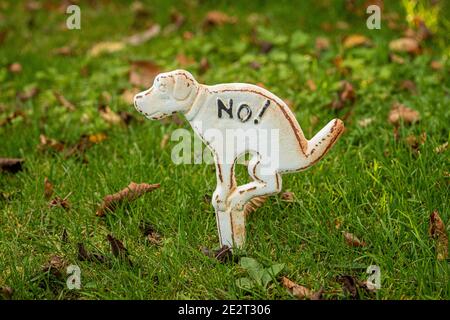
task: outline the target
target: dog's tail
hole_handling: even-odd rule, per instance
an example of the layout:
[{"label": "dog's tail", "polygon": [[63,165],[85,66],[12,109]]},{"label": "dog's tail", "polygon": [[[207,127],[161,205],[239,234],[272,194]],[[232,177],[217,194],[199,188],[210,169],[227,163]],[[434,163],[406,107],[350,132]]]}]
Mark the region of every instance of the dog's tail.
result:
[{"label": "dog's tail", "polygon": [[308,142],[308,147],[306,151],[305,155],[307,159],[307,165],[304,169],[313,165],[317,162],[328,152],[338,139],[344,131],[344,123],[339,119],[333,119],[312,138]]}]

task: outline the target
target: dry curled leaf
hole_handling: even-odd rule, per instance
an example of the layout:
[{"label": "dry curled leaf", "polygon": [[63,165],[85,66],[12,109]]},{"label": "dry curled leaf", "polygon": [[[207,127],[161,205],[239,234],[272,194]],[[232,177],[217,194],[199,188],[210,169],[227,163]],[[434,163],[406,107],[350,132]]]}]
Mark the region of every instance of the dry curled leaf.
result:
[{"label": "dry curled leaf", "polygon": [[403,64],[405,63],[405,59],[398,55],[392,53],[390,54],[389,55],[389,60],[392,62],[399,64]]},{"label": "dry curled leaf", "polygon": [[359,295],[357,287],[357,282],[352,276],[348,275],[342,275],[344,276],[339,276],[337,279],[338,282],[342,284],[344,292],[346,292],[350,294],[353,299],[355,299],[359,297]]},{"label": "dry curled leaf", "polygon": [[416,122],[420,120],[420,115],[418,111],[412,109],[407,107],[404,105],[397,102],[391,106],[391,109],[388,117],[388,119],[391,124],[397,125],[402,121],[407,124],[411,124]]},{"label": "dry curled leaf", "polygon": [[96,213],[97,216],[104,216],[108,210],[114,210],[117,205],[125,201],[132,201],[136,199],[145,193],[150,192],[160,187],[160,184],[152,184],[142,183],[138,184],[133,182],[131,182],[126,188],[114,194],[105,196],[103,199],[103,201],[97,210]]},{"label": "dry curled leaf", "polygon": [[282,277],[281,282],[283,286],[284,287],[293,295],[297,298],[300,299],[313,299],[311,298],[317,299],[319,298],[321,294],[316,294],[311,291],[311,290],[292,281],[286,277]]},{"label": "dry curled leaf", "polygon": [[430,66],[432,69],[436,71],[444,69],[443,68],[443,64],[440,62],[436,60],[432,60],[434,61],[431,61]]},{"label": "dry curled leaf", "polygon": [[343,234],[345,241],[349,246],[356,247],[365,247],[366,245],[367,244],[356,237],[356,236],[351,233],[347,232],[344,231]]},{"label": "dry curled leaf", "polygon": [[49,202],[49,207],[51,208],[59,206],[66,210],[69,210],[70,208],[70,204],[68,200],[68,196],[67,195],[64,199],[58,196],[54,198]]},{"label": "dry curled leaf", "polygon": [[54,94],[55,98],[57,99],[60,104],[68,110],[71,111],[75,111],[75,106],[69,101],[60,93],[55,91]]},{"label": "dry curled leaf", "polygon": [[358,125],[363,128],[364,128],[370,125],[374,120],[374,118],[370,117],[369,118],[365,118],[361,119],[358,121]]},{"label": "dry curled leaf", "polygon": [[121,50],[125,48],[125,44],[124,42],[116,41],[108,41],[104,42],[100,42],[96,44],[89,50],[88,55],[92,57],[96,57],[104,53],[113,53]]},{"label": "dry curled leaf", "polygon": [[26,116],[24,112],[20,110],[16,110],[11,113],[5,118],[0,121],[0,127],[4,126],[5,125],[9,124],[15,119],[19,117],[20,117],[24,118]]},{"label": "dry curled leaf", "polygon": [[418,41],[412,38],[408,38],[404,37],[406,38],[395,39],[397,40],[392,40],[389,44],[389,48],[391,51],[400,52],[404,52],[417,54],[420,50]]},{"label": "dry curled leaf", "polygon": [[448,238],[447,231],[445,225],[440,216],[437,210],[435,210],[430,214],[429,227],[429,233],[432,238],[436,240],[436,245],[437,259],[441,261],[448,259]]},{"label": "dry curled leaf", "polygon": [[330,42],[328,38],[324,37],[317,37],[315,41],[315,47],[318,52],[328,50],[330,46]]},{"label": "dry curled leaf", "polygon": [[203,25],[207,27],[210,26],[221,26],[225,24],[234,24],[237,22],[237,18],[226,14],[223,12],[216,10],[212,11],[210,11],[207,13],[205,18],[203,22]]},{"label": "dry curled leaf", "polygon": [[408,91],[412,94],[416,94],[417,92],[417,88],[414,82],[410,80],[404,80],[400,82],[399,89],[402,90]]},{"label": "dry curled leaf", "polygon": [[88,252],[83,243],[78,243],[78,258],[80,261],[84,261],[97,262],[104,263],[106,262],[106,258],[100,254]]},{"label": "dry curled leaf", "polygon": [[53,193],[53,185],[46,176],[44,179],[44,195],[46,199],[50,199]]},{"label": "dry curled leaf", "polygon": [[424,144],[426,140],[426,132],[423,132],[419,137],[412,135],[407,136],[405,140],[407,144],[411,149],[414,153],[418,154],[420,146]]},{"label": "dry curled leaf", "polygon": [[122,123],[122,119],[121,118],[118,114],[111,110],[109,106],[100,106],[98,109],[98,111],[102,119],[106,121],[107,123],[115,125]]},{"label": "dry curled leaf", "polygon": [[73,47],[69,46],[62,46],[64,47],[56,48],[57,49],[53,50],[53,54],[63,56],[69,56],[73,55]]},{"label": "dry curled leaf", "polygon": [[294,197],[295,199],[294,193],[290,192],[285,192],[281,193],[280,197],[282,201],[287,202],[294,202]]},{"label": "dry curled leaf", "polygon": [[124,42],[130,45],[136,46],[142,44],[155,37],[159,34],[161,29],[159,25],[154,25],[150,27],[150,28],[143,32],[136,34],[124,39]]},{"label": "dry curled leaf", "polygon": [[344,38],[343,45],[344,48],[347,49],[359,46],[366,46],[371,45],[371,41],[366,36],[358,34],[352,34],[354,35],[350,35]]},{"label": "dry curled leaf", "polygon": [[202,57],[199,64],[199,72],[200,74],[204,74],[208,69],[209,71],[210,65],[208,59],[206,57]]},{"label": "dry curled leaf", "polygon": [[9,72],[17,74],[18,73],[22,72],[22,65],[19,63],[15,62],[15,63],[10,64],[8,68],[8,70]]},{"label": "dry curled leaf", "polygon": [[131,265],[132,265],[132,263],[130,259],[128,254],[128,250],[125,247],[121,241],[112,236],[113,235],[108,234],[107,236],[107,240],[109,241],[111,247],[111,251],[114,256],[118,258],[122,259],[126,261]]},{"label": "dry curled leaf", "polygon": [[255,211],[265,203],[267,199],[267,196],[259,196],[253,198],[245,204],[244,208],[244,212],[245,216],[246,216]]},{"label": "dry curled leaf", "polygon": [[158,233],[154,227],[154,226],[147,222],[141,222],[140,227],[140,228],[142,232],[149,242],[150,243],[154,245],[161,245],[162,241],[162,236]]},{"label": "dry curled leaf", "polygon": [[170,138],[170,135],[168,134],[164,134],[162,139],[161,140],[160,144],[160,148],[163,149],[166,147],[168,142]]},{"label": "dry curled leaf", "polygon": [[11,300],[13,295],[14,291],[11,287],[6,286],[2,286],[1,288],[0,286],[0,295],[4,297],[3,298],[7,300]]},{"label": "dry curled leaf", "polygon": [[184,67],[192,65],[196,62],[195,61],[193,58],[189,57],[182,53],[181,53],[177,55],[176,58],[177,63],[182,67]]},{"label": "dry curled leaf", "polygon": [[138,61],[132,61],[131,64],[129,74],[129,80],[130,84],[137,87],[146,88],[150,87],[152,84],[154,79],[161,71],[160,67],[151,61],[140,60]]},{"label": "dry curled leaf", "polygon": [[24,161],[24,159],[18,158],[0,158],[0,171],[4,171],[12,173],[17,173],[17,172],[22,170],[22,166]]},{"label": "dry curled leaf", "polygon": [[448,148],[449,143],[447,142],[445,142],[445,143],[435,148],[435,152],[439,154],[445,152]]},{"label": "dry curled leaf", "polygon": [[42,268],[42,272],[47,273],[49,273],[55,276],[60,277],[64,274],[65,274],[66,268],[68,264],[63,258],[57,255],[52,255]]},{"label": "dry curled leaf", "polygon": [[356,99],[356,94],[355,90],[353,86],[350,82],[346,81],[342,81],[341,84],[339,91],[337,94],[338,95],[337,99],[333,100],[328,106],[333,110],[339,110],[343,108],[346,104],[347,103],[354,104],[354,103]]},{"label": "dry curled leaf", "polygon": [[24,102],[34,97],[39,93],[39,89],[35,86],[23,91],[18,93],[17,96],[22,102]]},{"label": "dry curled leaf", "polygon": [[58,141],[54,139],[49,138],[43,134],[41,134],[39,138],[40,139],[40,143],[38,147],[41,150],[52,149],[59,152],[63,151],[65,147],[64,143],[60,141]]},{"label": "dry curled leaf", "polygon": [[309,90],[313,92],[317,90],[317,86],[313,80],[312,79],[308,79],[306,82],[306,84],[309,89]]}]

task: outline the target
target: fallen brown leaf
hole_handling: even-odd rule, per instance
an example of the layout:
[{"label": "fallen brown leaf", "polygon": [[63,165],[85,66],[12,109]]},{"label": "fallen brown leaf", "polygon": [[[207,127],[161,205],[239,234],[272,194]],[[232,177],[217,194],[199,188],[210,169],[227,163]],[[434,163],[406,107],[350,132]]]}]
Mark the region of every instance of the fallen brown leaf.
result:
[{"label": "fallen brown leaf", "polygon": [[111,110],[109,106],[100,106],[98,109],[98,111],[102,119],[106,121],[107,123],[115,125],[122,123],[122,119],[118,114]]},{"label": "fallen brown leaf", "polygon": [[303,286],[297,284],[286,277],[282,277],[281,282],[282,285],[293,295],[297,298],[300,299],[310,299],[313,297],[314,293],[309,289]]},{"label": "fallen brown leaf", "polygon": [[435,210],[430,214],[429,229],[429,233],[431,237],[436,240],[436,244],[437,258],[438,260],[443,261],[448,258],[448,238],[447,231],[445,225],[440,216],[437,210]]},{"label": "fallen brown leaf", "polygon": [[111,248],[112,253],[115,257],[126,260],[131,266],[133,264],[132,263],[128,255],[128,251],[125,247],[121,241],[113,237],[112,235],[108,234],[107,236],[107,240],[109,241]]},{"label": "fallen brown leaf", "polygon": [[46,176],[44,179],[44,196],[46,199],[50,199],[53,193],[53,185]]},{"label": "fallen brown leaf", "polygon": [[84,261],[97,262],[104,263],[106,262],[106,258],[105,257],[101,255],[96,253],[92,253],[88,252],[83,243],[78,243],[78,258],[80,261]]},{"label": "fallen brown leaf", "polygon": [[336,28],[340,30],[348,30],[350,26],[349,25],[347,22],[343,21],[337,21],[336,24]]},{"label": "fallen brown leaf", "polygon": [[15,119],[20,117],[24,118],[26,116],[25,113],[20,110],[17,110],[11,113],[5,118],[0,121],[0,127],[1,127],[5,125],[9,124]]},{"label": "fallen brown leaf", "polygon": [[22,166],[24,161],[24,159],[18,158],[0,158],[0,171],[4,171],[12,173],[17,173],[17,172],[22,170]]},{"label": "fallen brown leaf", "polygon": [[65,270],[68,265],[68,263],[61,257],[57,255],[52,255],[42,268],[42,272],[47,273],[49,273],[57,277],[60,277],[65,274]]},{"label": "fallen brown leaf", "polygon": [[64,143],[47,137],[43,134],[40,134],[39,140],[40,138],[40,145],[37,147],[41,150],[50,149],[52,149],[59,152],[63,151],[65,147]]},{"label": "fallen brown leaf", "polygon": [[330,42],[328,38],[324,37],[317,37],[315,41],[315,46],[316,50],[320,52],[323,51],[328,50],[330,46]]},{"label": "fallen brown leaf", "polygon": [[182,53],[181,53],[176,56],[176,60],[181,67],[185,67],[191,65],[192,65],[196,62],[195,61],[193,58],[189,57]]},{"label": "fallen brown leaf", "polygon": [[398,55],[392,53],[390,54],[389,55],[389,60],[392,62],[399,64],[403,64],[405,63],[405,59]]},{"label": "fallen brown leaf", "polygon": [[420,146],[424,144],[426,140],[426,132],[423,132],[419,137],[412,135],[407,136],[405,140],[407,144],[411,149],[414,153],[418,154],[420,152],[419,150]]},{"label": "fallen brown leaf", "polygon": [[308,86],[309,90],[313,92],[317,90],[317,86],[313,80],[312,79],[308,79],[306,82],[307,86]]},{"label": "fallen brown leaf", "polygon": [[444,69],[443,68],[443,64],[440,62],[436,60],[432,60],[434,61],[431,61],[430,66],[432,69],[436,71]]},{"label": "fallen brown leaf", "polygon": [[358,121],[358,125],[363,128],[364,128],[370,125],[374,120],[374,118],[370,117],[369,118],[365,118]]},{"label": "fallen brown leaf", "polygon": [[124,42],[116,41],[107,41],[103,42],[96,43],[89,51],[87,56],[96,57],[104,53],[112,53],[117,52],[125,48],[126,44]]},{"label": "fallen brown leaf", "polygon": [[141,222],[140,227],[141,230],[144,235],[151,244],[159,246],[162,242],[162,236],[155,230],[154,226],[149,223],[145,222]]},{"label": "fallen brown leaf", "polygon": [[103,199],[103,201],[97,210],[96,213],[97,216],[104,216],[108,210],[113,211],[117,205],[122,202],[127,201],[132,201],[136,199],[145,193],[150,192],[160,187],[160,184],[152,184],[142,183],[138,184],[131,182],[126,188],[114,194],[105,196]]},{"label": "fallen brown leaf", "polygon": [[295,199],[294,193],[290,192],[285,192],[281,193],[280,197],[282,201],[287,202],[294,202],[294,197]]},{"label": "fallen brown leaf", "polygon": [[53,49],[53,54],[63,56],[69,56],[73,55],[73,48],[70,46],[65,46],[58,48],[54,50]]},{"label": "fallen brown leaf", "polygon": [[356,236],[351,233],[343,231],[343,235],[346,243],[350,246],[355,247],[365,247],[366,245],[367,244],[356,237]]},{"label": "fallen brown leaf", "polygon": [[339,276],[337,279],[338,282],[342,284],[344,291],[349,293],[353,299],[358,299],[359,295],[357,287],[357,282],[352,276],[346,275],[342,275],[344,276]]},{"label": "fallen brown leaf", "polygon": [[366,36],[358,34],[352,34],[354,35],[350,35],[344,38],[343,43],[343,47],[346,49],[348,49],[359,46],[366,46],[371,45],[371,41]]},{"label": "fallen brown leaf", "polygon": [[24,102],[34,97],[39,93],[39,89],[38,88],[34,86],[22,92],[18,92],[17,96],[22,102]]},{"label": "fallen brown leaf", "polygon": [[233,24],[237,23],[237,18],[228,15],[223,12],[216,10],[212,11],[209,11],[206,15],[205,20],[204,18],[203,25],[206,27],[217,26],[221,26],[225,24]]},{"label": "fallen brown leaf", "polygon": [[22,72],[22,65],[20,63],[16,62],[14,63],[13,63],[9,65],[8,70],[9,72],[17,74],[18,73]]},{"label": "fallen brown leaf", "polygon": [[247,216],[251,213],[254,212],[266,202],[267,198],[267,196],[259,196],[253,198],[245,204],[244,208],[244,212],[245,216]]},{"label": "fallen brown leaf", "polygon": [[442,153],[448,149],[448,147],[449,143],[447,142],[445,142],[445,143],[435,148],[435,152],[439,154],[440,153]]},{"label": "fallen brown leaf", "polygon": [[204,74],[208,69],[209,71],[210,65],[208,59],[206,57],[202,57],[199,64],[199,72],[200,74]]},{"label": "fallen brown leaf", "polygon": [[138,61],[132,61],[131,64],[129,74],[129,80],[130,84],[137,87],[146,88],[150,87],[152,84],[154,79],[161,71],[160,67],[151,61],[140,60]]},{"label": "fallen brown leaf", "polygon": [[159,25],[156,24],[151,27],[145,31],[140,33],[136,34],[124,39],[124,43],[135,46],[142,44],[155,37],[159,34],[161,29]]},{"label": "fallen brown leaf", "polygon": [[420,50],[419,44],[417,40],[410,38],[402,38],[394,40],[393,40],[389,43],[389,47],[391,51],[400,52],[404,52],[418,54]]},{"label": "fallen brown leaf", "polygon": [[402,81],[401,81],[399,86],[400,90],[406,90],[412,93],[412,94],[416,94],[417,93],[417,89],[415,84],[413,81],[409,80],[404,80]]},{"label": "fallen brown leaf", "polygon": [[416,122],[420,120],[420,115],[418,111],[412,109],[407,107],[404,105],[397,102],[395,102],[391,107],[391,111],[390,111],[388,119],[391,124],[397,125],[402,121],[407,124],[411,124]]},{"label": "fallen brown leaf", "polygon": [[58,196],[54,198],[49,202],[49,207],[51,208],[59,206],[66,210],[69,210],[70,208],[70,204],[68,200],[68,196],[67,195],[64,199]]},{"label": "fallen brown leaf", "polygon": [[161,140],[160,144],[160,148],[163,149],[165,148],[170,138],[170,135],[168,134],[164,134],[162,139]]},{"label": "fallen brown leaf", "polygon": [[56,92],[53,92],[55,97],[61,105],[67,109],[67,110],[71,111],[75,111],[75,106],[69,101],[60,93],[55,91]]},{"label": "fallen brown leaf", "polygon": [[163,31],[163,35],[167,35],[176,31],[180,29],[180,27],[184,24],[186,20],[184,16],[178,11],[174,9],[172,9],[170,15],[170,17],[171,23],[166,26]]},{"label": "fallen brown leaf", "polygon": [[0,295],[4,297],[3,298],[7,300],[11,300],[13,295],[14,291],[11,287],[6,286],[2,286],[1,288],[0,286]]}]

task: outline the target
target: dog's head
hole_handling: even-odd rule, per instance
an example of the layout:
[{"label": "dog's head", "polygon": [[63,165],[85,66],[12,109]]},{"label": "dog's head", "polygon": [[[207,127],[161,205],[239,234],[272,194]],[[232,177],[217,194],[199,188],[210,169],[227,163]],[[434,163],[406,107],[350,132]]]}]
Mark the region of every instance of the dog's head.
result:
[{"label": "dog's head", "polygon": [[189,110],[196,96],[199,84],[190,73],[184,70],[176,70],[169,72],[159,74],[154,80],[152,87],[145,91],[138,93],[134,98],[134,103],[136,110],[150,119],[160,119],[179,111],[184,112]]}]

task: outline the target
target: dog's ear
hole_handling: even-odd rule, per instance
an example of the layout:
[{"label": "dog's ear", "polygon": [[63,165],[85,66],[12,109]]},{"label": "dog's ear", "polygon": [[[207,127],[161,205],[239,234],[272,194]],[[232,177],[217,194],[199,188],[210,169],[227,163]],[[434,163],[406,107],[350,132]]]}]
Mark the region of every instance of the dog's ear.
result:
[{"label": "dog's ear", "polygon": [[194,83],[183,74],[179,74],[174,77],[175,85],[174,83],[173,95],[176,100],[182,100],[186,99],[194,88],[193,84]]}]

